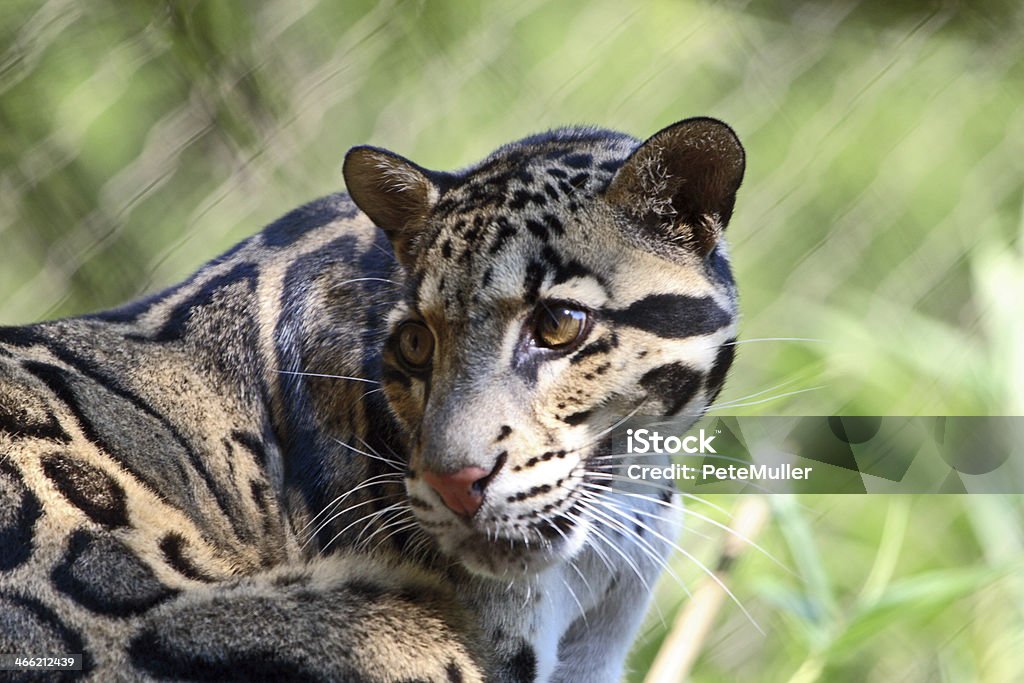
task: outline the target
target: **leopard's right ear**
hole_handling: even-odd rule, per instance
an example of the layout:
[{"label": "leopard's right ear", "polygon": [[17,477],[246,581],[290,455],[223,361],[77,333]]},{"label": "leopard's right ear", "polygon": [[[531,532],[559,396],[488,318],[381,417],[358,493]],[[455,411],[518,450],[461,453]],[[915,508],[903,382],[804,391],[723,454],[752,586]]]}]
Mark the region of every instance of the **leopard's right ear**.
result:
[{"label": "leopard's right ear", "polygon": [[385,231],[400,262],[409,268],[414,260],[414,246],[416,238],[425,226],[428,215],[440,196],[444,174],[430,171],[390,151],[369,146],[357,146],[348,151],[344,160],[343,174],[349,194],[357,206],[379,227]]}]

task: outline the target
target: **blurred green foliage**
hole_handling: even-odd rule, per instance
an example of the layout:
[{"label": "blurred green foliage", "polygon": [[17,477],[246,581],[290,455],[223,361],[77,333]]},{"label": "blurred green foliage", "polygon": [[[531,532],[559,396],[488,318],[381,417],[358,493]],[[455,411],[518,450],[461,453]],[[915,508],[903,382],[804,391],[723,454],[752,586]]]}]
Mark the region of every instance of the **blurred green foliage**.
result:
[{"label": "blurred green foliage", "polygon": [[[593,123],[645,136],[682,117],[711,114],[732,123],[749,149],[748,173],[729,234],[744,305],[744,342],[720,411],[773,414],[1024,414],[1024,59],[1022,10],[1018,2],[759,1],[549,2],[534,0],[423,2],[392,0],[275,0],[262,3],[8,0],[0,8],[0,321],[11,324],[95,310],[170,284],[295,204],[341,188],[339,165],[346,148],[365,142],[388,147],[436,169],[465,166],[510,139],[566,123]],[[762,637],[736,609],[728,610],[698,663],[694,680],[1024,680],[1021,580],[1011,574],[1022,558],[1020,501],[1006,498],[821,498],[781,505],[764,545],[796,573],[788,574],[752,550],[732,587],[766,628]],[[642,670],[665,630],[657,623],[637,653],[636,670]],[[669,617],[683,592],[670,584],[658,598]],[[708,561],[712,545],[697,537],[686,541]],[[697,579],[691,562],[679,574]],[[816,341],[751,341],[798,337]]]},{"label": "blurred green foliage", "polygon": [[[1004,496],[770,496],[775,520],[748,550],[728,583],[750,617],[734,602],[727,602],[690,675],[692,681],[873,682],[1013,683],[1024,679],[1024,550],[1024,509],[1019,498]],[[632,680],[639,682],[660,645],[675,611],[686,604],[686,591],[672,577],[663,579],[655,600],[659,607],[634,652]],[[713,567],[721,535],[702,516],[727,524],[730,520],[710,505],[692,504],[681,544],[699,561]],[[694,560],[678,557],[673,568],[683,584],[690,587],[708,579]],[[732,507],[735,497],[715,496],[716,506]]]},{"label": "blurred green foliage", "polygon": [[7,2],[0,11],[0,200],[0,232],[7,247],[0,261],[0,322],[13,323],[94,310],[171,283],[291,206],[340,187],[339,162],[348,146],[366,142],[386,146],[437,169],[464,166],[509,139],[565,123],[590,122],[644,136],[681,117],[709,113],[733,124],[749,148],[749,169],[730,236],[744,300],[744,338],[802,337],[821,342],[765,341],[744,346],[727,400],[786,383],[747,412],[922,414],[1018,413],[1024,411],[1021,303],[1004,292],[1022,284],[1021,233],[1024,73],[1018,3],[750,2],[523,2],[279,1],[233,5],[226,2]]}]

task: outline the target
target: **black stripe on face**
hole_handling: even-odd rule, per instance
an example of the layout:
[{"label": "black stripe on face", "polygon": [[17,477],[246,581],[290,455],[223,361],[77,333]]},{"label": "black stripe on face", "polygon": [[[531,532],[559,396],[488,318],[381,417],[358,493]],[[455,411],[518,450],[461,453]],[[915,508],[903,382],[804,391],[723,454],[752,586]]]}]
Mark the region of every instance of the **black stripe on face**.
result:
[{"label": "black stripe on face", "polygon": [[493,255],[499,252],[510,238],[517,234],[517,229],[509,223],[505,217],[499,216],[495,221],[499,228],[490,246],[489,253]]},{"label": "black stripe on face", "polygon": [[672,363],[654,369],[645,374],[640,380],[640,385],[648,392],[648,397],[660,401],[664,407],[666,415],[675,415],[692,399],[701,386],[701,377],[700,373],[680,363]]},{"label": "black stripe on face", "polygon": [[563,422],[573,426],[576,426],[586,421],[592,415],[592,410],[585,410],[561,418]]},{"label": "black stripe on face", "polygon": [[542,251],[541,257],[544,261],[554,273],[554,284],[561,284],[573,278],[579,278],[592,277],[597,280],[598,279],[603,288],[604,284],[599,278],[580,262],[574,259],[564,261],[558,253],[550,245],[546,245]]},{"label": "black stripe on face", "polygon": [[565,260],[550,244],[545,244],[541,251],[539,260],[534,258],[527,264],[524,275],[523,287],[524,291],[524,301],[529,305],[535,304],[540,297],[540,289],[549,275],[553,285],[562,284],[574,278],[589,278],[596,282],[606,293],[609,289],[606,280],[576,259]]},{"label": "black stripe on face", "polygon": [[705,383],[708,390],[708,403],[713,402],[720,392],[725,381],[726,376],[735,356],[735,338],[731,338],[719,348],[711,370],[709,372]]},{"label": "black stripe on face", "polygon": [[402,372],[396,368],[386,366],[381,377],[383,384],[396,384],[405,389],[411,389],[413,386],[413,381],[407,374]]},{"label": "black stripe on face", "polygon": [[528,231],[542,241],[547,242],[550,238],[548,228],[544,225],[532,219],[527,219],[525,225]]},{"label": "black stripe on face", "polygon": [[570,358],[570,364],[574,365],[578,364],[592,355],[609,353],[617,344],[617,340],[614,334],[601,337],[595,341],[585,346]]},{"label": "black stripe on face", "polygon": [[732,315],[723,309],[710,297],[693,297],[676,294],[657,294],[640,299],[624,309],[606,309],[602,312],[604,316],[615,323],[632,327],[669,339],[679,339],[693,336],[709,334],[732,323],[733,319]]},{"label": "black stripe on face", "polygon": [[544,267],[540,262],[533,260],[527,265],[523,283],[524,295],[524,301],[531,306],[535,304],[539,297],[540,288],[543,283],[546,273]]}]

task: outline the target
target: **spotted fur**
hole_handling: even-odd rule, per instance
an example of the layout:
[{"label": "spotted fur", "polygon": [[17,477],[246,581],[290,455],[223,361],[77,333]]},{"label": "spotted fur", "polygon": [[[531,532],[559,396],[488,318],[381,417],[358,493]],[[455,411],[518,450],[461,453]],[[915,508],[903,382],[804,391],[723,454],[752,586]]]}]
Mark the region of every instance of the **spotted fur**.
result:
[{"label": "spotted fur", "polygon": [[[360,146],[345,158],[347,191],[298,208],[166,291],[108,312],[0,330],[0,652],[84,653],[84,670],[66,678],[271,679],[374,681],[615,681],[679,522],[673,490],[625,483],[619,475],[626,458],[610,451],[609,430],[627,413],[700,416],[722,387],[731,359],[737,316],[735,291],[722,238],[743,172],[743,151],[731,129],[712,119],[689,119],[642,142],[612,131],[572,127],[517,141],[462,172],[434,173],[385,150]],[[586,311],[586,327],[572,349],[540,348],[532,334],[535,316],[561,303]],[[475,515],[457,514],[430,478],[478,471]],[[427,328],[433,346],[426,363],[412,368],[400,348],[403,326],[412,321]]]}]

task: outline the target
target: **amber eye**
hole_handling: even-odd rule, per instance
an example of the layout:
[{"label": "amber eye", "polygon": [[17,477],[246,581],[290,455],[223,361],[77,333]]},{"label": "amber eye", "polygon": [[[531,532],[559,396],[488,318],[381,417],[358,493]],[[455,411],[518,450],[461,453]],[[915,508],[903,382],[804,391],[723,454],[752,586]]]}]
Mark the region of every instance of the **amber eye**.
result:
[{"label": "amber eye", "polygon": [[539,346],[555,349],[563,349],[572,345],[581,339],[587,327],[588,317],[586,311],[563,304],[547,304],[540,307],[536,318],[534,335]]},{"label": "amber eye", "polygon": [[433,334],[423,323],[410,321],[402,324],[398,332],[398,353],[404,363],[412,369],[421,370],[428,366],[432,358],[434,342]]}]

